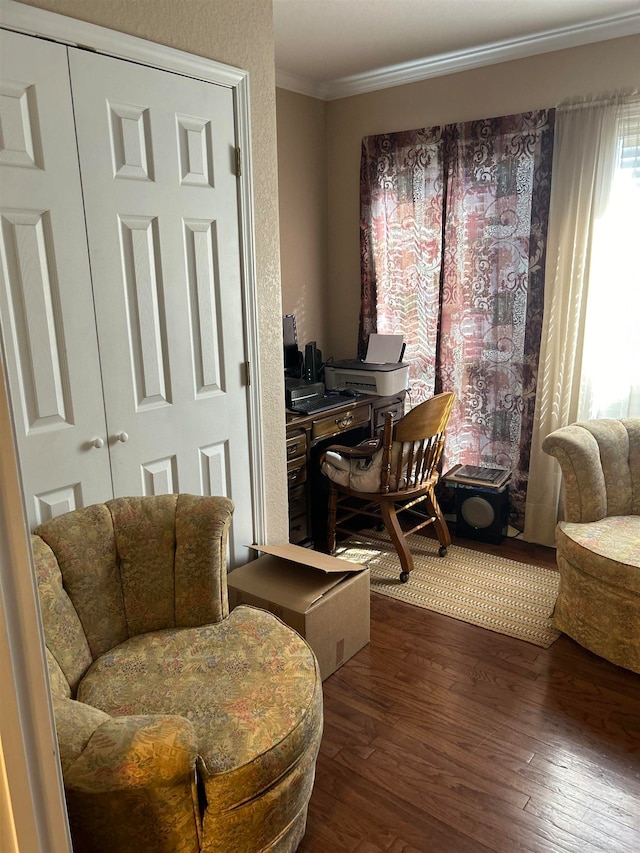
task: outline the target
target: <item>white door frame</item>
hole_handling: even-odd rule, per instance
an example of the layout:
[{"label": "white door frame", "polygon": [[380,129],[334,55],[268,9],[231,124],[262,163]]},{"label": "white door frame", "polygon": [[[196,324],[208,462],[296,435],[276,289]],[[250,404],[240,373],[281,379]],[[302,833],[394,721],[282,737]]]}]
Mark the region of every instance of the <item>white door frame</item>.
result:
[{"label": "white door frame", "polygon": [[0,850],[12,853],[21,851],[71,853],[71,843],[66,814],[62,775],[46,667],[44,637],[37,600],[37,591],[17,459],[17,445],[13,429],[4,364],[4,354],[0,345],[0,680],[3,692],[0,708]]},{"label": "white door frame", "polygon": [[[24,500],[17,477],[17,461],[9,406],[0,406],[0,424],[3,441],[0,445],[0,470],[16,473],[2,478],[0,521],[4,533],[0,553],[0,575],[4,601],[16,618],[8,620],[5,612],[0,613],[0,640],[6,640],[0,662],[11,698],[11,713],[0,715],[0,794],[2,825],[0,839],[11,850],[20,850],[22,840],[35,853],[70,850],[59,763],[51,760],[57,754],[54,723],[44,663],[44,645],[40,615],[37,607],[34,576],[24,577],[25,560],[29,557],[27,517],[22,510],[22,530],[19,521]],[[0,0],[0,25],[7,29],[81,47],[225,86],[233,89],[238,144],[242,151],[242,173],[239,178],[240,236],[247,359],[250,365],[249,420],[252,466],[252,493],[256,542],[266,539],[266,512],[263,439],[260,414],[260,383],[255,256],[248,72],[151,42],[9,0]],[[8,404],[4,380],[0,384],[0,401]]]}]

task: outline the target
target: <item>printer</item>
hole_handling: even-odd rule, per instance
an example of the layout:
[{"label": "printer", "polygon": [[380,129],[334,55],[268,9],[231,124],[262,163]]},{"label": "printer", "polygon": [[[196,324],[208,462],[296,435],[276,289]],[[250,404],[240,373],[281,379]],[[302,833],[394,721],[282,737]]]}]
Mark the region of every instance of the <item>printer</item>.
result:
[{"label": "printer", "polygon": [[389,396],[408,389],[408,381],[409,365],[400,362],[390,363],[374,363],[357,359],[325,363],[325,382],[327,390],[337,390],[352,389],[369,394],[383,396]]}]

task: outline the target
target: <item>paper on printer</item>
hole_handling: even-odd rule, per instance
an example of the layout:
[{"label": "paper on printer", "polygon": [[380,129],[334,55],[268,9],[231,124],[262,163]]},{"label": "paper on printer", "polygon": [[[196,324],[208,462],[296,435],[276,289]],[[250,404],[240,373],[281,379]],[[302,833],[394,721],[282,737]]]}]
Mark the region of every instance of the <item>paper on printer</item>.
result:
[{"label": "paper on printer", "polygon": [[365,363],[376,364],[388,364],[401,362],[403,353],[403,335],[391,334],[382,334],[372,333],[369,337],[366,354],[364,359]]}]

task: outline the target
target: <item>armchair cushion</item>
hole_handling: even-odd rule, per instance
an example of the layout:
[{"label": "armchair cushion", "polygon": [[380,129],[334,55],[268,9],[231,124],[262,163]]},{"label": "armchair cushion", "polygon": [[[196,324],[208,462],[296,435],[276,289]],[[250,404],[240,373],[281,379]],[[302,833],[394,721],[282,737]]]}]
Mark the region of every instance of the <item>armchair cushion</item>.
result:
[{"label": "armchair cushion", "polygon": [[612,516],[587,524],[562,522],[558,525],[556,544],[561,553],[577,568],[609,585],[626,590],[640,596],[640,516]]},{"label": "armchair cushion", "polygon": [[99,658],[92,666],[79,687],[78,699],[113,716],[136,714],[179,714],[189,719],[197,735],[207,797],[220,808],[231,807],[273,784],[281,773],[295,764],[307,748],[321,715],[321,695],[315,680],[316,662],[304,640],[268,612],[240,605],[222,623],[187,629],[170,629],[132,638]]}]

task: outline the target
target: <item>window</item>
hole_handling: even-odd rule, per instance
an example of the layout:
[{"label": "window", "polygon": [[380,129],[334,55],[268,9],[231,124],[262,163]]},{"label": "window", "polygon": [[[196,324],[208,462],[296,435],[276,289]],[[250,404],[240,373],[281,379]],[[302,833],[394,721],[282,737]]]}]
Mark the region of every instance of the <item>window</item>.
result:
[{"label": "window", "polygon": [[583,356],[582,360],[578,419],[634,417],[640,414],[640,106],[637,102],[628,106],[618,118],[615,158],[610,174],[603,181],[601,211],[594,221],[589,268]]}]

